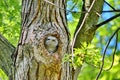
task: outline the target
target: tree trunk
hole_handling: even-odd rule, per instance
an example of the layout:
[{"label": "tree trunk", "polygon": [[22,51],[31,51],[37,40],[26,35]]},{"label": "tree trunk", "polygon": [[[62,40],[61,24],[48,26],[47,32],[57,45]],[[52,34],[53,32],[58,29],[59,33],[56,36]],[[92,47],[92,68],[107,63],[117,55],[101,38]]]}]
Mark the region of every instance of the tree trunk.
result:
[{"label": "tree trunk", "polygon": [[[71,68],[69,62],[63,63],[62,60],[64,56],[64,54],[70,54],[70,50],[71,46],[70,47],[69,33],[67,29],[66,10],[66,0],[22,0],[22,27],[20,40],[18,45],[16,49],[9,43],[1,38],[1,34],[0,37],[0,49],[3,51],[0,51],[0,63],[6,65],[0,65],[5,72],[6,72],[9,77],[10,80],[77,80],[78,75],[81,69],[81,66],[75,69]],[[89,8],[93,1],[95,1],[94,5],[93,6],[90,11],[91,12],[86,13],[82,13],[78,25],[76,29],[76,34],[75,32],[76,38],[74,48],[80,48],[81,46],[81,42],[85,42],[90,43],[93,37],[96,30],[95,24],[96,26],[99,15],[101,12],[103,4],[103,0],[82,0],[84,1],[83,10],[81,11],[85,11],[89,10]],[[14,53],[12,57],[14,61],[11,58],[12,53]],[[86,19],[85,16],[86,14],[88,14],[87,15]],[[81,27],[80,31],[78,29]],[[79,33],[76,35],[77,31]],[[14,66],[13,67],[13,62],[14,62]],[[13,75],[13,71],[14,69],[14,73]],[[85,18],[85,22],[84,19],[84,17]],[[7,49],[6,51],[4,50]]]},{"label": "tree trunk", "polygon": [[[77,27],[74,34],[74,42],[73,40],[74,45],[71,47],[77,48],[81,48],[81,46],[83,46],[82,42],[83,43],[86,42],[87,44],[91,43],[92,40],[97,29],[97,27],[96,27],[99,17],[101,17],[102,10],[103,8],[104,0],[83,0],[82,12],[81,16],[78,23]],[[77,78],[81,70],[82,65],[78,66],[75,70],[74,75],[74,80],[77,80]]]},{"label": "tree trunk", "polygon": [[[82,13],[78,23],[77,27],[75,31],[75,35],[76,34],[78,30],[80,27],[80,29],[77,35],[76,35],[76,39],[75,43],[74,48],[80,48],[81,47],[81,43],[83,42],[90,43],[92,40],[94,36],[95,32],[97,28],[96,26],[98,21],[99,17],[101,17],[101,15],[103,7],[104,0],[84,0],[84,2],[82,10],[83,13]],[[88,13],[89,8],[90,10]]]},{"label": "tree trunk", "polygon": [[[22,3],[22,29],[20,41],[17,48],[15,55],[15,80],[68,80],[68,76],[69,72],[66,72],[66,64],[62,63],[62,59],[64,55],[64,54],[68,53],[69,37],[68,32],[66,28],[67,27],[66,14],[65,10],[66,8],[66,4],[65,0],[48,0],[50,1],[44,0],[28,0],[30,1],[23,0]],[[46,44],[46,40],[49,36],[51,40],[51,36],[54,38],[56,38],[58,42],[55,52],[49,52],[48,48],[46,48],[50,46],[48,45],[44,45]]]}]

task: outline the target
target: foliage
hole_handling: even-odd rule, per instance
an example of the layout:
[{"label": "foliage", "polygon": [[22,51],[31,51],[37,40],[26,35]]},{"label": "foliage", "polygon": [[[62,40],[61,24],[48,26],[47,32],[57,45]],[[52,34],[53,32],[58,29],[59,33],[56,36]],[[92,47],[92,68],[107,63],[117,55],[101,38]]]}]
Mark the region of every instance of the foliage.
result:
[{"label": "foliage", "polygon": [[[115,57],[115,61],[114,65],[110,71],[103,70],[103,72],[99,80],[119,80],[120,78],[120,74],[119,76],[120,72],[119,74],[120,68],[119,69],[120,63],[120,57],[119,59],[120,55],[116,55]],[[95,67],[91,66],[93,65],[84,64],[83,68],[80,74],[79,75],[78,80],[95,80],[96,76],[99,71],[99,69]]]},{"label": "foliage", "polygon": [[1,0],[0,5],[0,33],[4,35],[14,46],[16,46],[19,38],[20,30],[20,19],[21,17],[20,16],[21,2],[20,0]]},{"label": "foliage", "polygon": [[[119,24],[120,18],[118,18],[112,21],[107,24],[103,25],[102,27],[98,29],[94,38],[91,44],[92,45],[86,46],[85,42],[84,44],[83,42],[84,48],[80,49],[75,49],[75,51],[74,58],[75,56],[74,64],[70,65],[72,66],[76,67],[75,68],[80,65],[83,64],[83,67],[81,72],[78,78],[78,80],[94,80],[99,71],[99,68],[101,64],[101,58],[105,45],[109,38],[112,34],[120,25]],[[4,35],[14,46],[16,46],[19,38],[20,32],[20,18],[21,0],[1,0],[0,3],[0,33]],[[105,69],[106,69],[110,66],[112,59],[112,53],[114,46],[114,39],[113,39],[109,46],[109,49],[108,49],[106,54],[105,61],[104,70],[100,78],[100,80],[119,80],[120,78],[120,67],[119,69],[120,63],[120,47],[117,47],[117,52],[115,56],[115,59],[114,64],[111,70],[107,71]],[[79,19],[81,13],[80,12],[82,4],[82,0],[67,0],[67,14],[68,24],[71,35],[71,39],[73,38],[74,32],[75,29]],[[120,5],[120,0],[105,0],[108,2],[114,7],[117,9],[119,9],[120,8],[119,3]],[[101,18],[99,22],[101,22],[116,14],[118,13],[103,13]],[[63,61],[68,61],[72,62],[71,58],[71,55],[65,55],[65,57]],[[2,80],[7,80],[7,77],[4,75],[3,74],[2,70],[0,70],[0,78],[4,79]],[[119,45],[120,46],[120,33],[118,43]],[[108,6],[107,8],[103,8],[106,9],[112,9]],[[68,11],[70,10],[74,12],[72,12]],[[76,12],[78,11],[79,13]],[[82,62],[84,61],[85,63]],[[104,7],[106,7],[105,5]]]},{"label": "foliage", "polygon": [[0,80],[8,80],[8,78],[4,72],[0,69]]},{"label": "foliage", "polygon": [[[21,4],[21,0],[0,0],[0,34],[4,35],[14,46],[17,46],[18,41],[20,33],[20,17],[21,19],[20,14]],[[0,80],[8,80],[8,78],[2,70],[0,68]]]},{"label": "foliage", "polygon": [[[96,67],[95,63],[99,63],[100,59],[100,58],[102,55],[106,44],[109,39],[114,32],[118,27],[120,27],[119,23],[120,19],[120,18],[117,18],[112,21],[102,26],[97,30],[94,38],[91,44],[95,47],[93,49],[89,49],[92,50],[89,56],[89,52],[88,50],[88,57],[86,55],[86,59],[84,55],[84,58],[86,63],[83,63],[79,61],[79,60],[83,59],[81,57],[82,54],[81,53],[84,52],[84,49],[80,50],[82,49],[75,49],[76,56],[78,53],[79,55],[80,53],[79,57],[77,55],[76,58],[78,59],[74,59],[76,60],[75,63],[77,66],[81,64],[83,64],[83,67],[78,78],[78,80],[95,80],[96,77],[99,72],[100,69],[98,64]],[[106,53],[105,60],[104,69],[100,78],[100,80],[119,80],[120,78],[119,68],[120,64],[120,34],[118,34],[118,44],[117,53],[115,55],[115,60],[113,66],[111,70],[107,71],[105,70],[109,68],[112,62],[112,55],[115,44],[115,38],[111,39],[113,40],[111,41]],[[68,18],[68,25],[70,30],[71,36],[72,34],[71,40],[73,37],[75,28],[77,27],[75,27],[77,24],[79,19],[79,15],[81,14],[75,14],[71,12],[72,16],[72,21],[71,18]],[[100,18],[99,23],[117,14],[117,12],[115,13],[111,12],[113,13],[108,12],[110,13],[102,13],[102,16]],[[120,5],[120,0],[106,0],[107,2],[113,6],[116,10],[120,8],[119,3]],[[93,53],[96,48],[100,50],[96,53],[98,53],[96,57],[97,58],[92,58],[94,57],[90,56],[94,54],[91,54],[92,51]],[[107,10],[112,10],[109,6],[105,4],[104,7],[104,11]],[[80,6],[76,5],[75,7],[77,7],[77,11],[79,12],[80,8],[81,10]],[[73,1],[74,1],[73,3],[77,2],[77,0],[72,0]],[[67,0],[70,1],[72,1],[71,0]],[[80,2],[81,4],[83,3],[81,2]],[[101,61],[100,63],[101,66]],[[80,63],[77,63],[78,62]],[[89,75],[90,74],[92,75]]]},{"label": "foliage", "polygon": [[94,66],[99,67],[100,67],[100,65],[101,59],[100,61],[101,57],[99,54],[101,53],[99,52],[100,50],[94,47],[96,46],[93,45],[88,45],[85,43],[83,43],[83,45],[82,49],[75,49],[74,54],[74,61],[75,67],[78,66],[82,65],[83,63],[84,62],[85,62]]}]

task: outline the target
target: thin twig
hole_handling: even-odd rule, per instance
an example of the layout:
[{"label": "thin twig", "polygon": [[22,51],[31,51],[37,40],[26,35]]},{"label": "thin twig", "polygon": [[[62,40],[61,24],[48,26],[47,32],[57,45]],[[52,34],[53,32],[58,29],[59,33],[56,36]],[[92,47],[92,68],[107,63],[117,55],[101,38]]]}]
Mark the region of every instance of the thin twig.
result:
[{"label": "thin twig", "polygon": [[112,5],[111,7],[111,3],[110,5],[107,1],[104,0],[105,3],[109,6],[115,11],[116,10]]},{"label": "thin twig", "polygon": [[[120,28],[119,28],[116,33],[116,38],[115,47],[112,58],[112,62],[109,68],[108,69],[104,69],[102,70],[107,71],[111,69],[114,63],[114,58],[117,48],[118,36],[118,32]],[[87,62],[86,63],[96,68],[101,68],[99,67],[94,65]]]},{"label": "thin twig", "polygon": [[107,23],[120,16],[120,14],[118,14],[114,16],[100,23],[96,25],[95,25],[97,29],[101,26]]},{"label": "thin twig", "polygon": [[[67,10],[63,8],[47,0],[44,0],[45,2],[50,4],[56,7],[66,11]],[[68,11],[69,11],[69,10],[68,9]]]},{"label": "thin twig", "polygon": [[[81,11],[83,12],[79,11],[74,11],[72,10],[76,4],[75,2],[74,6],[69,10],[67,10],[51,2],[47,0],[43,0],[46,2],[59,8],[68,12],[75,13],[89,13],[86,11]],[[119,8],[118,10],[110,10],[102,11],[102,13],[111,12],[120,12]]]},{"label": "thin twig", "polygon": [[[68,15],[69,12],[71,12],[73,13],[74,11],[73,10],[77,4],[78,0],[77,0],[74,5],[73,5],[69,11],[67,10],[66,9]],[[80,13],[81,13],[81,12],[80,11]]]},{"label": "thin twig", "polygon": [[74,9],[78,2],[78,0],[77,0],[75,4],[74,4],[70,10],[72,11]]},{"label": "thin twig", "polygon": [[[115,12],[120,12],[120,9],[116,10],[108,10],[102,11],[102,13],[106,13]],[[87,13],[87,11],[82,11],[84,12],[79,11],[67,10],[66,11],[73,13]]]},{"label": "thin twig", "polygon": [[102,11],[102,13],[111,12],[120,12],[120,9],[116,10],[108,10]]},{"label": "thin twig", "polygon": [[112,62],[109,68],[105,70],[107,70],[107,71],[111,69],[114,63],[114,58],[117,48],[118,36],[118,32],[116,32],[116,38],[115,47],[112,58]]},{"label": "thin twig", "polygon": [[74,13],[87,13],[87,11],[81,11],[83,12],[79,11],[67,10],[51,2],[47,0],[43,0],[46,2],[56,7],[65,11],[71,12]]},{"label": "thin twig", "polygon": [[[107,44],[103,53],[102,62],[102,66],[101,64],[100,70],[96,78],[96,80],[98,80],[98,79],[100,76],[102,72],[104,65],[104,61],[106,52],[109,45],[112,39],[119,30],[120,28],[118,28],[113,34],[110,38]],[[115,47],[116,49],[116,46]],[[115,49],[115,51],[116,51],[116,50]]]},{"label": "thin twig", "polygon": [[[102,11],[102,13],[106,13],[115,12],[120,12],[120,9],[116,10],[106,10]],[[87,11],[82,11],[84,12],[79,11],[67,10],[66,11],[73,13],[87,13]]]},{"label": "thin twig", "polygon": [[85,14],[85,17],[84,17],[82,22],[79,28],[75,34],[72,42],[72,49],[71,47],[72,52],[72,56],[74,56],[74,49],[73,51],[75,42],[77,36],[79,32],[83,26],[87,17],[93,6],[96,0],[93,0],[93,1],[89,9],[88,8],[88,13]]}]

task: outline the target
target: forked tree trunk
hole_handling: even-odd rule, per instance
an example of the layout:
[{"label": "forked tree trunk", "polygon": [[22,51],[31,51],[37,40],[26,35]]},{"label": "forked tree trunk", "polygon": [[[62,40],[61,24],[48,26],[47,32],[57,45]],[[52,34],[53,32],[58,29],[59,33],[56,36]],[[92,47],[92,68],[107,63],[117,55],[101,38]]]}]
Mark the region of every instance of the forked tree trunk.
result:
[{"label": "forked tree trunk", "polygon": [[[66,66],[67,64],[62,63],[62,57],[63,59],[64,54],[68,53],[69,38],[67,28],[66,30],[67,25],[66,20],[66,11],[65,13],[66,5],[66,0],[28,0],[23,0],[22,3],[22,30],[20,39],[15,55],[15,80],[68,80],[70,72],[65,72],[68,71]],[[49,52],[45,46],[45,41],[48,36],[53,36],[57,38],[58,42],[58,47],[56,51],[51,53],[52,52]]]},{"label": "forked tree trunk", "polygon": [[[9,77],[10,80],[77,80],[78,75],[81,69],[81,66],[77,67],[79,68],[74,69],[70,67],[69,63],[63,63],[62,60],[64,56],[64,54],[68,54],[70,49],[69,38],[69,33],[67,29],[66,12],[66,0],[22,0],[22,27],[20,40],[15,52],[12,57],[13,61],[12,62],[11,56],[12,52],[16,49],[9,43],[0,35],[0,50],[1,48],[0,55],[0,63],[1,63],[0,67],[6,72]],[[82,13],[76,29],[75,35],[78,31],[78,35],[76,35],[75,46],[71,45],[75,48],[80,48],[81,44],[81,42],[85,42],[90,43],[92,39],[97,28],[95,26],[97,23],[97,21],[102,10],[103,2],[105,1],[101,0],[82,0],[84,1],[83,8],[83,12],[88,10],[90,8],[90,12],[86,13]],[[91,6],[93,2],[94,4],[95,5]],[[14,60],[14,66],[12,65]],[[14,76],[13,75],[13,70],[14,72]],[[14,71],[14,67],[15,67],[15,71]]]}]

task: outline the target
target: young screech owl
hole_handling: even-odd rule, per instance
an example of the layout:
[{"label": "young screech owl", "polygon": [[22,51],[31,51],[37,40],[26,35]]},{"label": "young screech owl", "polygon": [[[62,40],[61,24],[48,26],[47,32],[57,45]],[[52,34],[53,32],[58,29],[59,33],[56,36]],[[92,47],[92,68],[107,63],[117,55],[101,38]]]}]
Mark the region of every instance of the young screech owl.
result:
[{"label": "young screech owl", "polygon": [[58,39],[56,37],[52,36],[48,36],[45,40],[45,46],[49,53],[53,53],[57,50],[58,44]]}]

